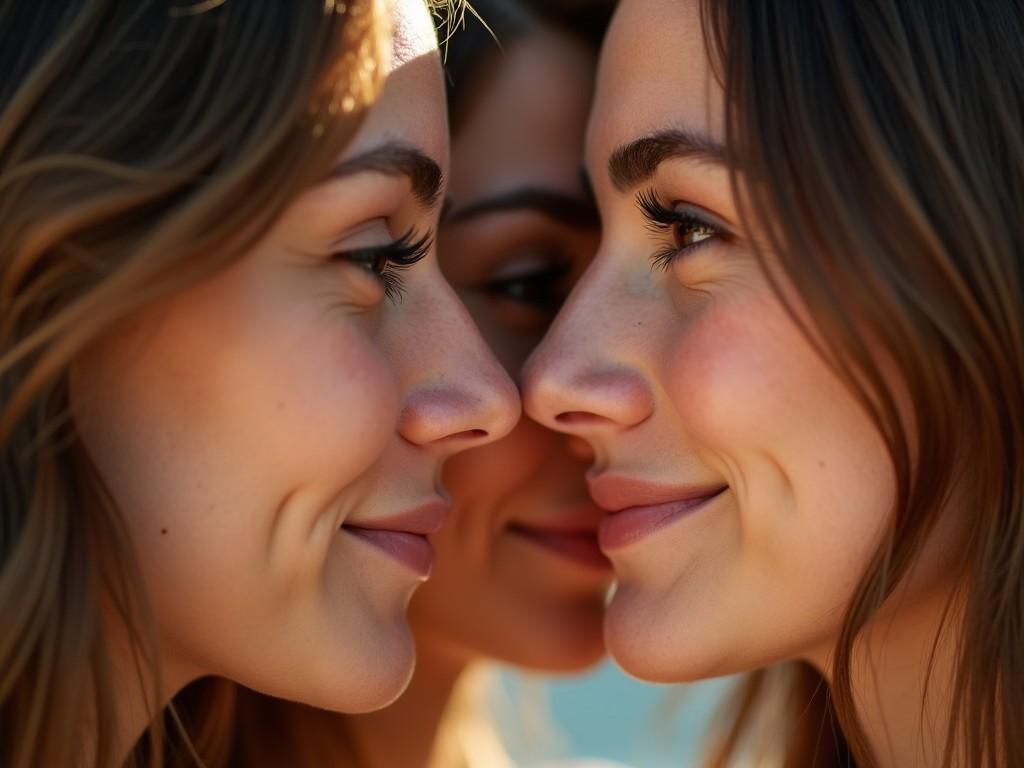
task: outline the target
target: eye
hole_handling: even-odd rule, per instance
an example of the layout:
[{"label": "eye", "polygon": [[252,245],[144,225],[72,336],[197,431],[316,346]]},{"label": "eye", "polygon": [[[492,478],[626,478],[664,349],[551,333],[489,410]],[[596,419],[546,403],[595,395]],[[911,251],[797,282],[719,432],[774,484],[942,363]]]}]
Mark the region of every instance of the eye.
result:
[{"label": "eye", "polygon": [[547,312],[556,311],[565,299],[565,280],[572,270],[568,263],[536,262],[529,262],[521,267],[514,267],[503,275],[488,281],[482,287],[487,294],[510,301],[516,302],[529,309]]},{"label": "eye", "polygon": [[662,203],[654,190],[647,190],[637,195],[637,205],[647,220],[651,230],[657,234],[671,234],[671,243],[658,250],[652,256],[653,265],[666,270],[680,257],[724,237],[726,233],[725,228],[714,221],[712,217],[702,210],[690,205],[678,205],[670,208]]},{"label": "eye", "polygon": [[402,236],[390,242],[379,245],[373,245],[336,251],[331,256],[332,260],[349,262],[362,267],[374,274],[383,284],[386,296],[393,301],[401,301],[405,288],[401,273],[424,258],[432,247],[433,237],[431,231],[417,237],[412,228]]}]

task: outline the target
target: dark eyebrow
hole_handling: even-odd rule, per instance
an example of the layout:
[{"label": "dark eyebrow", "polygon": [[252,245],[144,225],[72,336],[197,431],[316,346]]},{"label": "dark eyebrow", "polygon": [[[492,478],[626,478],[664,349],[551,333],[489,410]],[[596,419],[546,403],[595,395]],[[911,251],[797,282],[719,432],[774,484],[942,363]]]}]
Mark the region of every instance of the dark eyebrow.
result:
[{"label": "dark eyebrow", "polygon": [[391,176],[404,176],[410,180],[414,194],[425,207],[432,208],[437,204],[443,185],[443,174],[439,164],[419,149],[408,145],[396,142],[389,142],[342,161],[329,172],[326,180],[332,180],[366,172],[375,172]]},{"label": "dark eyebrow", "polygon": [[621,192],[628,191],[652,177],[661,163],[669,159],[682,158],[691,158],[722,165],[726,164],[725,146],[706,135],[683,130],[671,129],[644,136],[614,149],[608,160],[608,172],[613,185]]},{"label": "dark eyebrow", "polygon": [[481,199],[473,202],[462,208],[456,208],[445,218],[445,223],[457,223],[476,217],[496,212],[523,210],[534,211],[577,229],[596,229],[599,225],[599,218],[593,202],[587,196],[538,187],[522,187]]}]

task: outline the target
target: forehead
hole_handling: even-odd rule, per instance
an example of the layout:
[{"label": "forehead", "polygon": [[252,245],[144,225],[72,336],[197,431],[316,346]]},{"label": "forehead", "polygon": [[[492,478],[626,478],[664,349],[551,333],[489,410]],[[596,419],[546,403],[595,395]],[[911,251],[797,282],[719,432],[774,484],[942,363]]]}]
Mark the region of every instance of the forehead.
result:
[{"label": "forehead", "polygon": [[448,160],[448,131],[441,63],[432,20],[424,0],[396,0],[390,5],[393,16],[393,50],[384,87],[352,142],[346,149],[345,156],[355,155],[378,145],[385,140],[397,141],[417,147],[446,169]]},{"label": "forehead", "polygon": [[393,0],[390,6],[393,35],[393,50],[390,71],[398,69],[407,63],[422,56],[436,53],[438,47],[432,21],[424,0]]},{"label": "forehead", "polygon": [[610,152],[616,147],[653,132],[670,128],[683,128],[719,139],[723,136],[722,90],[714,79],[706,54],[700,20],[699,0],[623,0],[619,5],[605,41],[599,66],[596,93],[587,135],[587,160],[596,184],[606,177],[604,166]]},{"label": "forehead", "polygon": [[452,174],[453,186],[462,194],[488,193],[494,190],[476,187],[506,187],[546,181],[555,186],[573,189],[578,182],[582,135],[589,110],[593,79],[594,56],[573,41],[544,30],[507,45],[493,75],[474,97],[452,143],[456,159]]}]

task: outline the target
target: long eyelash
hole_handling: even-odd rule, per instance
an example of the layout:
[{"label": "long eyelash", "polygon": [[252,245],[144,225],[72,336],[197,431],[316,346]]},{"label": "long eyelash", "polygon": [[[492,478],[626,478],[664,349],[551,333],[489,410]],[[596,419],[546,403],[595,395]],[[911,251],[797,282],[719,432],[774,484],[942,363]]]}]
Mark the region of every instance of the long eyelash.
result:
[{"label": "long eyelash", "polygon": [[429,252],[433,244],[434,236],[432,230],[416,239],[414,230],[410,228],[406,233],[390,244],[334,254],[336,258],[372,264],[383,258],[386,266],[377,275],[384,287],[386,297],[393,302],[401,302],[404,295],[405,287],[400,273],[423,259]]},{"label": "long eyelash", "polygon": [[656,268],[665,271],[669,269],[679,255],[679,249],[672,245],[667,245],[661,247],[651,255],[652,265],[652,269]]},{"label": "long eyelash", "polygon": [[636,201],[637,205],[648,221],[648,227],[652,232],[660,233],[670,229],[679,219],[678,213],[667,207],[660,201],[655,190],[651,188],[640,192],[637,196]]},{"label": "long eyelash", "polygon": [[[672,209],[662,204],[654,188],[639,192],[636,198],[636,204],[647,220],[649,230],[659,236],[672,231],[673,227],[680,224],[687,226],[704,226],[716,230],[714,225],[702,218],[689,213]],[[667,270],[680,254],[680,249],[673,243],[658,248],[651,256],[652,268]],[[702,243],[689,246],[688,251],[701,247]]]},{"label": "long eyelash", "polygon": [[410,228],[406,233],[395,241],[381,249],[381,254],[385,256],[387,264],[380,276],[385,288],[385,294],[390,300],[401,302],[404,296],[405,287],[400,273],[423,259],[429,252],[433,244],[434,237],[433,232],[429,231],[415,240],[414,230]]}]

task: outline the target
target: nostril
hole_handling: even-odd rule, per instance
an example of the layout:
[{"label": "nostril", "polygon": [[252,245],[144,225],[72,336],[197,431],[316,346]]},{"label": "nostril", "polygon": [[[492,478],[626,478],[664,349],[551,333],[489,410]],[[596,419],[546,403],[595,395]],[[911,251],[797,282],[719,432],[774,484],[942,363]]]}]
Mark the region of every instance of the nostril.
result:
[{"label": "nostril", "polygon": [[596,414],[584,411],[567,411],[559,414],[555,417],[555,421],[560,424],[567,426],[583,426],[596,424],[607,421],[607,419]]},{"label": "nostril", "polygon": [[451,434],[449,437],[454,439],[463,440],[474,440],[488,437],[489,433],[485,430],[481,429],[471,429]]}]

